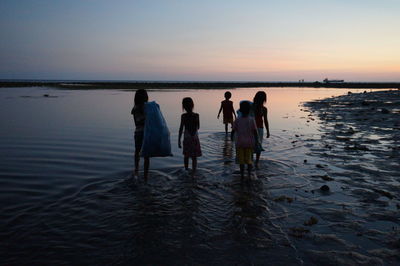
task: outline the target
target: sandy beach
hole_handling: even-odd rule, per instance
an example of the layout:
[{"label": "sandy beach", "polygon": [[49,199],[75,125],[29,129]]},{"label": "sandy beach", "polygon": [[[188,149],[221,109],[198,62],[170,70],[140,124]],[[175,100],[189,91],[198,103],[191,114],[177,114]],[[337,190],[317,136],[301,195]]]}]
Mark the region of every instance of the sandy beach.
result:
[{"label": "sandy beach", "polygon": [[[305,112],[309,112],[307,122],[319,118],[321,129],[321,135],[315,138],[305,139],[305,143],[312,146],[310,155],[321,159],[328,163],[315,165],[322,171],[312,177],[324,180],[326,193],[336,196],[326,202],[322,197],[313,203],[320,205],[324,200],[326,205],[321,209],[314,209],[309,205],[306,209],[313,211],[327,222],[326,226],[331,228],[332,234],[326,236],[331,240],[321,239],[325,246],[333,239],[345,247],[344,251],[330,250],[323,252],[319,250],[310,251],[316,258],[315,262],[333,264],[350,264],[374,265],[378,264],[393,265],[400,263],[400,171],[400,90],[357,93],[350,93],[346,95],[305,103]],[[319,236],[314,234],[309,241],[315,241]]]}]

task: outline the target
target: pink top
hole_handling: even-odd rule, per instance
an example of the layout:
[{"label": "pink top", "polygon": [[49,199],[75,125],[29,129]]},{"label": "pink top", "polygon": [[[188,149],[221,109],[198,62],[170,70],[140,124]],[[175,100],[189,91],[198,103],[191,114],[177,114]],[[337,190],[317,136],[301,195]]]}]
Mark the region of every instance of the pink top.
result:
[{"label": "pink top", "polygon": [[236,119],[233,125],[233,129],[235,130],[236,136],[236,147],[239,148],[254,148],[255,144],[255,140],[254,131],[257,129],[256,124],[254,118],[248,116],[246,117],[241,117]]}]

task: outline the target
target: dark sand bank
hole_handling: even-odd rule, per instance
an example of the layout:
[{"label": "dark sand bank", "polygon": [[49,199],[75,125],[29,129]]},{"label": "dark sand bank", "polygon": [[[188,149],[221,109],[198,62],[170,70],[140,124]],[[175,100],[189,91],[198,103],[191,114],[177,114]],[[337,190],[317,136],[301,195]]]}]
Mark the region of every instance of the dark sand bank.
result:
[{"label": "dark sand bank", "polygon": [[[380,144],[379,139],[384,138],[387,145],[386,149],[384,149],[389,157],[393,156],[393,152],[399,149],[400,141],[400,90],[391,90],[389,91],[381,91],[358,93],[352,93],[350,92],[346,95],[310,102],[304,105],[317,113],[319,117],[324,123],[324,128],[330,132],[329,136],[340,143],[346,143],[346,150],[370,151],[367,146],[369,144]],[[370,139],[365,144],[366,138]]]},{"label": "dark sand bank", "polygon": [[[332,250],[325,252],[314,250],[312,256],[314,261],[318,262],[346,264],[399,265],[400,261],[400,141],[400,91],[396,90],[344,95],[306,103],[306,112],[310,112],[307,119],[312,120],[316,117],[320,120],[321,128],[321,136],[304,140],[310,147],[309,155],[322,161],[321,165],[316,165],[322,172],[311,177],[319,178],[329,187],[332,198],[324,203],[324,197],[320,197],[314,204],[308,204],[307,210],[317,217],[327,222],[326,226],[332,230],[330,234],[347,246],[346,251]],[[329,246],[328,241],[323,241],[325,247]]]},{"label": "dark sand bank", "polygon": [[356,82],[333,83],[311,82],[240,82],[140,82],[131,81],[121,82],[117,82],[111,81],[107,82],[89,81],[10,81],[4,80],[0,82],[0,87],[35,87],[39,86],[54,87],[64,89],[114,89],[133,90],[142,88],[149,89],[220,89],[270,87],[302,87],[325,88],[369,88],[373,89],[386,88],[400,88],[400,83]]}]

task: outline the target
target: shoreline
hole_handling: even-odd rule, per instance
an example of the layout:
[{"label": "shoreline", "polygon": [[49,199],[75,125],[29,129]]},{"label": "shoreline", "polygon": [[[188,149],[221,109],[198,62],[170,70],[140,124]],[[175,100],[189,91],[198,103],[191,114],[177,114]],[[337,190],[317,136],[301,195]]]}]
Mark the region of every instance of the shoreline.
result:
[{"label": "shoreline", "polygon": [[316,88],[337,88],[348,89],[352,88],[371,89],[400,89],[400,82],[352,82],[334,83],[312,82],[163,82],[151,82],[135,81],[117,82],[111,81],[107,82],[103,81],[23,81],[10,81],[4,80],[0,82],[0,88],[5,87],[53,87],[61,89],[78,89],[82,90],[101,89],[109,89],[134,90],[142,88],[147,89],[223,89],[246,88],[273,87],[293,87]]},{"label": "shoreline", "polygon": [[[323,224],[327,224],[330,229],[326,232],[342,243],[345,249],[352,249],[353,254],[358,254],[362,260],[358,260],[350,253],[345,252],[338,248],[323,254],[320,249],[311,255],[315,258],[335,264],[339,259],[350,264],[364,264],[367,260],[369,264],[398,264],[400,260],[400,255],[398,251],[400,240],[400,189],[399,185],[400,147],[400,90],[358,93],[348,93],[344,95],[306,102],[304,104],[304,112],[308,113],[307,122],[314,119],[320,126],[320,134],[304,138],[304,142],[309,148],[308,159],[313,158],[318,161],[318,165],[314,165],[316,172],[310,176],[310,180],[321,185],[320,191],[324,188],[328,191],[320,194],[315,201],[311,200],[307,202],[305,208]],[[320,236],[315,225],[310,233],[310,238],[305,240],[312,244],[314,238]],[[322,202],[329,203],[328,208]]]}]

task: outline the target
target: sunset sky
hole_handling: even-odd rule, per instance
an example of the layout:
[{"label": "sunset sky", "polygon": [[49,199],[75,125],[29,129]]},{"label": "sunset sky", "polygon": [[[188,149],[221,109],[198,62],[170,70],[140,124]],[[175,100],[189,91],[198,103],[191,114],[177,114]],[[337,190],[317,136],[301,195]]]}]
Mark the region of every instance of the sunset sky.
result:
[{"label": "sunset sky", "polygon": [[0,5],[0,79],[64,79],[141,80],[256,81],[295,81],[302,79],[309,81],[321,80],[325,77],[350,81],[400,81],[400,0],[301,0],[203,1],[145,0],[141,1],[73,0],[66,1],[48,0],[23,1],[1,0]]}]

